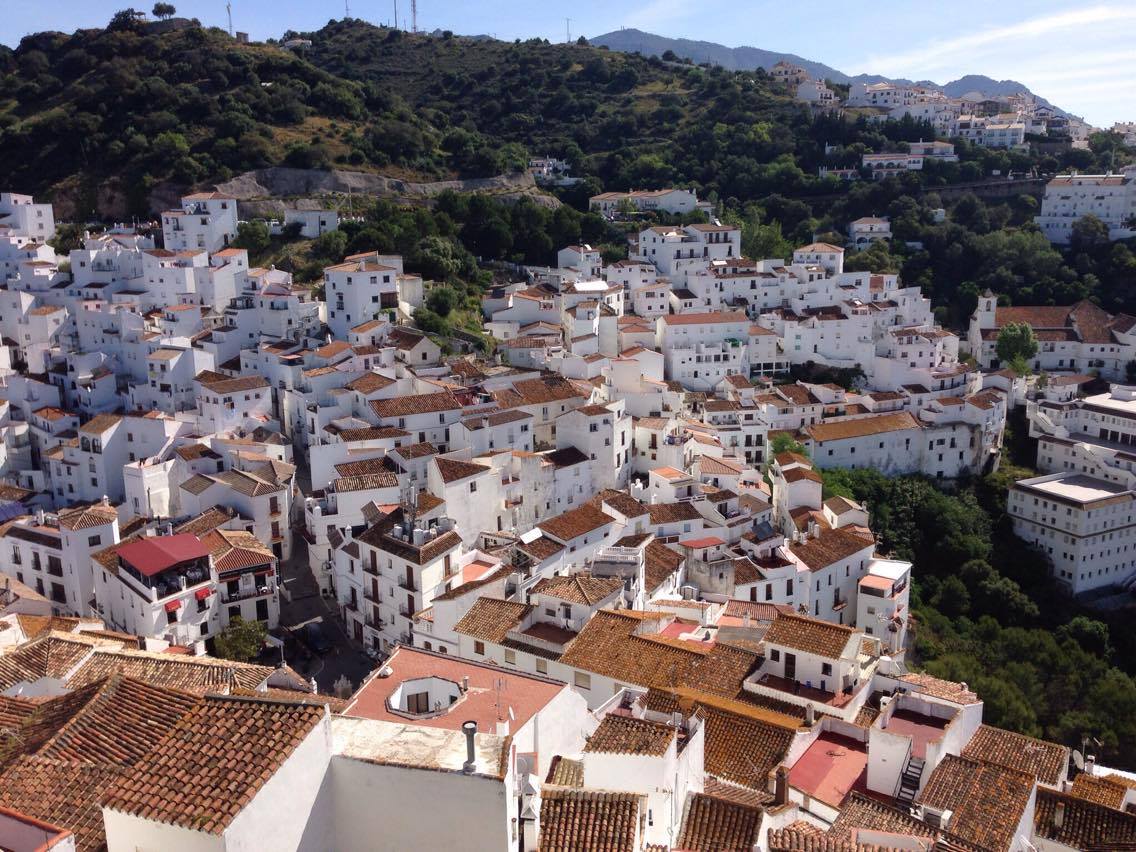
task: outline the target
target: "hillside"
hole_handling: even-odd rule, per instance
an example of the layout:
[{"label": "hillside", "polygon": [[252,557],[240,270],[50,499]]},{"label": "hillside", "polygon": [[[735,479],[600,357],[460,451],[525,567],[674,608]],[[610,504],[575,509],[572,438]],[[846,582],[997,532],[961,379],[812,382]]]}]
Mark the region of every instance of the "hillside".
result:
[{"label": "hillside", "polygon": [[[623,29],[589,38],[591,44],[605,46],[612,50],[660,57],[667,51],[696,63],[710,63],[735,71],[752,70],[760,67],[767,70],[781,60],[804,67],[813,78],[830,80],[837,83],[863,82],[868,84],[890,81],[905,85],[920,85],[940,90],[952,98],[976,91],[995,97],[1025,92],[1033,94],[1025,84],[1012,80],[996,80],[983,75],[971,74],[944,84],[926,80],[918,81],[872,74],[849,75],[828,65],[793,54],[746,46],[732,48],[717,43],[665,37],[635,29]],[[1050,103],[1035,95],[1042,103]]]},{"label": "hillside", "polygon": [[433,137],[437,132],[393,94],[339,79],[286,51],[267,45],[238,45],[224,32],[194,26],[166,32],[140,28],[43,33],[25,38],[16,50],[0,53],[0,185],[54,197],[63,215],[122,215],[147,212],[149,195],[168,182],[180,187],[224,179],[247,170],[278,164],[317,168],[335,162],[405,170],[408,175],[444,176],[444,164],[426,143],[419,152],[403,143],[408,139]]},{"label": "hillside", "polygon": [[733,48],[711,42],[661,36],[632,28],[628,28],[607,33],[590,38],[588,43],[623,52],[661,56],[668,50],[697,64],[710,63],[731,70],[753,70],[760,67],[768,69],[780,61],[786,61],[803,67],[815,78],[832,80],[839,83],[847,83],[853,78],[827,65],[792,54],[745,46]]}]

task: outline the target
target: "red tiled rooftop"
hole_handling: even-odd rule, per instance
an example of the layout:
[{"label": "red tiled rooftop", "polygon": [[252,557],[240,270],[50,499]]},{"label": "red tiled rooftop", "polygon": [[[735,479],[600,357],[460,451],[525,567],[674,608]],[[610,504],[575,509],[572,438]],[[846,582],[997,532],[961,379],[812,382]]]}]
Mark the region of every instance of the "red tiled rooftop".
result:
[{"label": "red tiled rooftop", "polygon": [[480,579],[490,570],[497,566],[492,563],[480,560],[474,560],[462,568],[462,583],[472,582]]},{"label": "red tiled rooftop", "polygon": [[866,772],[868,757],[865,745],[856,740],[830,733],[822,733],[795,763],[789,772],[789,784],[813,797],[837,808],[852,790],[866,791]]},{"label": "red tiled rooftop", "polygon": [[[460,731],[463,721],[475,720],[480,731],[493,732],[499,720],[508,720],[510,708],[515,719],[510,724],[510,732],[516,732],[554,698],[566,685],[485,665],[407,647],[398,647],[386,663],[394,672],[387,678],[372,676],[351,698],[344,715]],[[464,677],[469,677],[470,689],[444,712],[431,716],[409,716],[392,713],[387,707],[387,700],[403,682],[426,677],[437,677],[461,684]],[[503,683],[498,710],[498,682]]]},{"label": "red tiled rooftop", "polygon": [[145,576],[152,576],[179,563],[208,556],[210,552],[208,547],[193,534],[184,533],[171,536],[145,538],[118,547],[117,555]]},{"label": "red tiled rooftop", "polygon": [[565,645],[577,636],[577,632],[569,630],[544,622],[537,622],[521,632],[522,634],[536,639],[561,645]]}]

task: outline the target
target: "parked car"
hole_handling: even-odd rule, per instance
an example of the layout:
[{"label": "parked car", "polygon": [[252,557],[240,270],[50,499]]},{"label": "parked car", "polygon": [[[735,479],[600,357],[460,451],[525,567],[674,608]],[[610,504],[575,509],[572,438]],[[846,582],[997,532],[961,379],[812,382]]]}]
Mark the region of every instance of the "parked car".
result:
[{"label": "parked car", "polygon": [[319,622],[309,622],[304,629],[304,639],[309,648],[318,654],[322,655],[327,653],[332,650],[334,646]]}]

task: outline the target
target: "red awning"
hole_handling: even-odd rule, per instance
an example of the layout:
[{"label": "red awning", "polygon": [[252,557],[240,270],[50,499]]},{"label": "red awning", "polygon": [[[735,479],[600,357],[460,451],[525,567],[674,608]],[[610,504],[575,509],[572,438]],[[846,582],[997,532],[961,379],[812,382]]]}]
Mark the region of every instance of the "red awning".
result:
[{"label": "red awning", "polygon": [[213,593],[213,589],[207,587],[199,589],[195,592],[195,598],[200,601],[205,599],[209,597]]},{"label": "red awning", "polygon": [[182,602],[179,600],[173,600],[166,603],[164,608],[166,612],[175,612],[182,606]]}]

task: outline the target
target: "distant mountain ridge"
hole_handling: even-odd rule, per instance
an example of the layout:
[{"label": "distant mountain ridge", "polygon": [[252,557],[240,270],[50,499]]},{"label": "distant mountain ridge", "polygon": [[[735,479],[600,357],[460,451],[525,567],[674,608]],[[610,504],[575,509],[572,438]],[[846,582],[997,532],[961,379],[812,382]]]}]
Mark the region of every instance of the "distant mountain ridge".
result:
[{"label": "distant mountain ridge", "polygon": [[848,75],[828,65],[793,54],[746,46],[732,48],[717,43],[679,38],[669,38],[631,28],[618,30],[589,38],[589,43],[595,46],[605,46],[615,51],[661,56],[668,50],[697,64],[708,63],[719,65],[730,70],[751,70],[760,67],[768,69],[781,60],[802,66],[812,77],[845,84],[854,82],[873,83],[888,81],[904,85],[920,85],[942,91],[949,97],[958,97],[967,93],[977,91],[990,96],[1003,96],[1024,92],[1031,94],[1041,103],[1050,104],[1045,99],[1031,92],[1027,86],[1014,80],[995,80],[983,75],[967,75],[945,84],[939,84],[932,81],[916,81],[874,74]]}]

